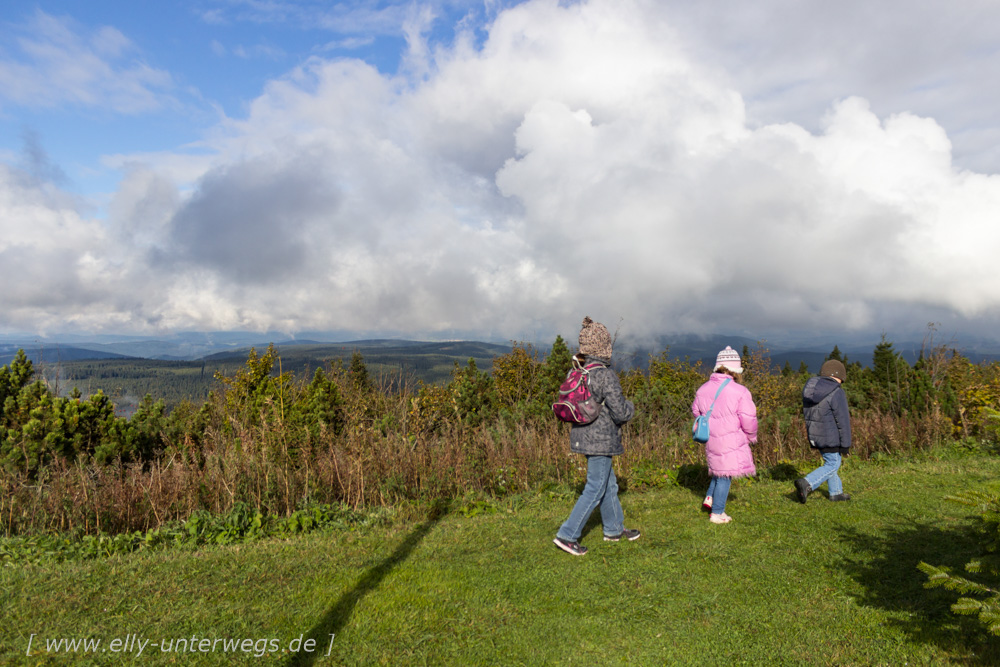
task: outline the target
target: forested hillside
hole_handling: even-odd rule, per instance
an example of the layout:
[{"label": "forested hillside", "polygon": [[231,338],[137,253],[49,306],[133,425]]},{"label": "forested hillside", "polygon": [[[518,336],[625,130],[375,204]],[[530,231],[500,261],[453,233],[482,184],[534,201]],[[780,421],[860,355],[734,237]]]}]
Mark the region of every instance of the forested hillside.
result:
[{"label": "forested hillside", "polygon": [[[113,401],[119,415],[131,415],[146,394],[163,401],[168,412],[184,401],[199,403],[207,399],[210,392],[220,387],[216,374],[230,375],[246,362],[250,347],[234,351],[214,354],[195,361],[154,360],[119,357],[104,359],[65,360],[57,363],[33,360],[36,371],[56,395],[67,395],[77,388],[84,397],[101,392]],[[299,379],[309,379],[317,368],[328,369],[331,363],[345,363],[356,351],[363,355],[370,374],[376,378],[391,378],[394,383],[402,379],[413,386],[419,382],[430,384],[447,382],[456,363],[465,364],[471,357],[482,369],[489,370],[494,357],[510,351],[510,346],[476,342],[435,342],[431,343],[387,340],[372,340],[335,344],[314,343],[277,346],[279,372],[289,372]]]}]

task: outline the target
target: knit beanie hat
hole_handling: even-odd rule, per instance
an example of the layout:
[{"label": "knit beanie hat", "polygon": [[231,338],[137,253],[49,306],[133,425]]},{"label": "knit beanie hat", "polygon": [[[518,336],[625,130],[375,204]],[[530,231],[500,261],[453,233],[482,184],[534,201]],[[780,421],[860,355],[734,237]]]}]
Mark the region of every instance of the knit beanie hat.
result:
[{"label": "knit beanie hat", "polygon": [[728,345],[726,348],[718,353],[713,371],[718,371],[722,366],[735,373],[740,374],[743,372],[740,355]]},{"label": "knit beanie hat", "polygon": [[842,382],[846,381],[846,369],[843,362],[833,359],[824,362],[821,367],[820,376],[837,378]]},{"label": "knit beanie hat", "polygon": [[585,316],[579,338],[579,352],[590,357],[595,357],[610,360],[612,355],[612,340],[607,328],[603,325],[592,320],[589,316]]}]

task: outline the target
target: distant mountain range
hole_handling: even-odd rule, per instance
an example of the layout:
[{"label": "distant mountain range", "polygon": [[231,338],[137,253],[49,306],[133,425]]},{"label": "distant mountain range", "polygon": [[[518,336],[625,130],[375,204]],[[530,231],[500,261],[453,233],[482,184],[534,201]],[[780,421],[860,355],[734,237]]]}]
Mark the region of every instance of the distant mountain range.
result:
[{"label": "distant mountain range", "polygon": [[[685,358],[711,368],[719,351],[728,346],[741,353],[745,345],[748,350],[754,350],[760,342],[768,351],[773,365],[780,369],[787,363],[796,371],[804,361],[811,372],[818,372],[821,365],[836,346],[849,363],[856,361],[867,367],[871,365],[874,348],[881,340],[876,339],[869,342],[847,341],[840,343],[820,340],[809,342],[799,340],[786,342],[754,339],[740,336],[718,335],[701,336],[688,334],[659,337],[654,345],[641,345],[629,346],[627,340],[623,347],[633,358],[633,364],[642,367],[648,366],[648,354],[657,354],[667,347],[669,358]],[[975,363],[1000,361],[1000,342],[968,337],[949,341],[947,347],[955,349]],[[889,338],[895,350],[911,365],[917,361],[924,346],[924,342],[911,340],[895,341]]]},{"label": "distant mountain range", "polygon": [[[0,335],[0,363],[8,364],[22,348],[33,362],[46,364],[93,359],[138,359],[176,361],[216,360],[245,358],[252,346],[262,351],[272,341],[285,356],[317,358],[323,355],[344,356],[344,350],[359,349],[365,357],[403,358],[408,355],[487,359],[509,352],[513,343],[470,341],[420,341],[397,339],[331,340],[321,333],[293,339],[282,333],[222,332],[185,332],[162,337],[120,336],[63,336],[48,338],[26,335]],[[754,350],[759,340],[739,335],[709,335],[677,334],[636,341],[623,336],[616,341],[616,366],[646,368],[650,355],[667,350],[670,358],[679,358],[711,365],[718,351],[728,345],[741,352],[744,346]],[[834,342],[831,336],[825,340],[763,340],[775,365],[781,368],[786,362],[796,370],[803,361],[815,373],[835,344],[848,359],[870,366],[873,350],[878,340]],[[946,342],[974,362],[1000,360],[1000,342],[980,338],[957,337]],[[892,341],[896,350],[911,364],[918,359],[923,343],[918,340]],[[548,352],[551,341],[533,344],[543,354]],[[566,339],[572,347],[576,340]]]}]

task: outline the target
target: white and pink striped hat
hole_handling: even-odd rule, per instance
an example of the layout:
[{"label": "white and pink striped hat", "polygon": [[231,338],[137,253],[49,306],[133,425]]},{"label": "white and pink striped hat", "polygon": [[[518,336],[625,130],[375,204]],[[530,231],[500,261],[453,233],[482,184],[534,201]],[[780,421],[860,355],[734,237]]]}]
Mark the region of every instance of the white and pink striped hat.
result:
[{"label": "white and pink striped hat", "polygon": [[728,345],[726,348],[718,353],[715,366],[713,372],[724,366],[724,367],[737,374],[741,374],[743,371],[740,355]]}]

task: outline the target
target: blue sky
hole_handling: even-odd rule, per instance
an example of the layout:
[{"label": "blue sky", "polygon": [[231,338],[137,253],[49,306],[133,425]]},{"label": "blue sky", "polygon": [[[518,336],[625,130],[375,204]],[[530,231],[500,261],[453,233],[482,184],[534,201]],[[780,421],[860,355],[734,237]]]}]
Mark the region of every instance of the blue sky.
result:
[{"label": "blue sky", "polygon": [[[396,73],[406,44],[404,23],[420,19],[420,5],[386,2],[196,2],[144,3],[98,0],[84,4],[73,2],[18,3],[4,14],[3,52],[8,67],[22,66],[23,76],[35,83],[57,72],[92,93],[86,100],[53,82],[41,100],[28,88],[23,96],[8,94],[3,107],[0,144],[7,152],[22,149],[28,133],[67,176],[66,186],[80,193],[111,190],[121,174],[100,165],[98,157],[109,152],[133,153],[190,148],[222,116],[239,118],[267,84],[311,57],[361,59],[388,74]],[[485,18],[487,9],[480,3],[457,1],[426,5],[434,22],[427,26],[426,39],[431,43],[452,40],[457,22]],[[91,72],[66,72],[70,63],[91,59]]]},{"label": "blue sky", "polygon": [[678,332],[782,333],[916,331],[940,321],[940,331],[994,335],[1000,312],[1000,275],[992,268],[1000,237],[1000,122],[995,81],[1000,73],[1000,6],[987,2],[683,2],[679,0],[452,0],[332,3],[273,0],[184,0],[168,3],[39,1],[7,3],[0,13],[0,226],[0,332],[153,334],[181,330],[333,330],[384,335],[543,340],[554,333],[574,334],[584,313],[636,335]]}]

